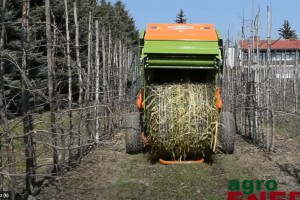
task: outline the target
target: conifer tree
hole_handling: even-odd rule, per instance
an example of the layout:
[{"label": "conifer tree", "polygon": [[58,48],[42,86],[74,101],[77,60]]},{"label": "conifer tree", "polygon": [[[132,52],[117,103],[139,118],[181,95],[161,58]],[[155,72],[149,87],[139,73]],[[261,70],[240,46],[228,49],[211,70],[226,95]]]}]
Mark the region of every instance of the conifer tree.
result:
[{"label": "conifer tree", "polygon": [[280,36],[285,39],[297,39],[297,36],[295,30],[292,30],[290,24],[288,20],[284,20],[284,22],[281,28],[280,27],[278,31]]},{"label": "conifer tree", "polygon": [[186,18],[183,10],[181,9],[177,15],[175,21],[177,23],[186,23],[187,22],[187,18]]}]

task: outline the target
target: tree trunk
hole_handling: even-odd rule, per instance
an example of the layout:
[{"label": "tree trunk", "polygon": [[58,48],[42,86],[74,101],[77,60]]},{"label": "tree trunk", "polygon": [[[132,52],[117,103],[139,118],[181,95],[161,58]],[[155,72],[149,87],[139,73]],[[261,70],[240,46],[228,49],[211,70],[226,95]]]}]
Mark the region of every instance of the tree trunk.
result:
[{"label": "tree trunk", "polygon": [[48,73],[48,90],[49,94],[50,114],[51,134],[52,134],[53,154],[53,168],[52,172],[55,176],[60,171],[59,166],[59,161],[58,157],[57,144],[58,140],[56,128],[55,103],[54,98],[55,94],[54,89],[54,72],[53,59],[52,44],[51,29],[50,8],[50,0],[45,0],[45,6],[46,26],[46,31],[47,49],[47,53]]},{"label": "tree trunk", "polygon": [[[111,110],[112,104],[112,92],[111,86],[113,82],[111,79],[112,75],[112,67],[113,69],[112,62],[113,58],[112,43],[111,29],[109,27],[108,40],[108,55],[107,72],[107,86],[106,90],[111,92],[107,93],[108,106]],[[108,131],[111,132],[112,130],[112,116],[111,112],[108,112]]]},{"label": "tree trunk", "polygon": [[[53,62],[52,60],[53,68],[53,80],[56,80],[56,71],[55,73],[56,65],[55,59],[56,54],[57,44],[58,40],[57,33],[58,28],[56,24],[55,16],[52,11],[53,23],[53,41],[52,50],[52,54]],[[66,153],[65,146],[66,148],[65,141],[65,136],[64,131],[63,129],[60,133],[61,143],[61,151],[58,152],[59,155],[57,156],[61,157],[60,162],[59,160],[60,168],[59,166],[60,170],[65,164],[65,159]],[[59,105],[57,99],[58,98],[54,98],[55,111],[57,112],[59,107],[58,107]],[[55,88],[57,87],[56,81],[53,81],[53,88]],[[54,97],[55,95],[55,89],[54,90]]]},{"label": "tree trunk", "polygon": [[22,61],[22,69],[21,73],[22,75],[21,79],[22,95],[22,107],[23,125],[24,141],[25,145],[26,167],[26,175],[25,179],[26,185],[26,189],[29,194],[34,194],[35,185],[36,181],[35,176],[36,172],[35,171],[36,166],[35,165],[35,147],[33,141],[33,134],[32,136],[33,126],[32,115],[30,111],[29,98],[29,84],[30,77],[29,79],[28,64],[28,57],[29,33],[29,21],[28,23],[29,18],[30,2],[27,0],[23,0],[22,17],[22,46],[23,50]]},{"label": "tree trunk", "polygon": [[[69,123],[69,134],[70,136],[69,147],[73,146],[74,142],[73,129],[72,110],[71,112],[72,106],[72,70],[71,65],[70,46],[70,37],[69,24],[68,5],[68,1],[66,0],[64,0],[65,10],[65,16],[66,32],[67,58],[68,79],[68,105],[69,111],[68,110]],[[72,150],[69,150],[69,159],[73,157]],[[63,135],[62,137],[64,137]]]},{"label": "tree trunk", "polygon": [[294,78],[294,94],[295,92],[294,99],[294,104],[295,102],[294,108],[294,112],[297,113],[298,111],[298,99],[299,84],[298,86],[299,80],[299,69],[298,62],[299,56],[299,52],[297,49],[296,54],[296,58]]},{"label": "tree trunk", "polygon": [[95,21],[96,40],[96,48],[95,52],[96,66],[95,90],[95,111],[96,117],[95,115],[96,123],[95,121],[96,129],[95,140],[97,144],[99,141],[100,128],[99,115],[99,88],[100,70],[100,64],[99,47],[99,33],[98,20]]},{"label": "tree trunk", "polygon": [[[79,107],[82,107],[83,89],[82,77],[83,71],[81,64],[80,54],[79,39],[79,27],[77,13],[77,0],[74,0],[73,7],[74,5],[74,13],[75,31],[75,40],[76,56],[77,70],[78,76],[78,80],[79,94],[78,103]],[[78,116],[78,129],[77,127],[78,133],[78,139],[77,143],[80,148],[78,150],[78,158],[81,159],[83,152],[82,144],[81,125],[82,121],[80,120],[83,118],[81,109],[80,111],[79,109]]]},{"label": "tree trunk", "polygon": [[[105,28],[103,25],[102,30],[101,38],[102,42],[102,60],[103,58],[102,65],[102,81],[103,87],[103,104],[106,105],[107,105],[107,98],[108,100],[107,94],[108,96],[107,89],[107,76],[106,53],[105,35]],[[104,117],[103,124],[104,129],[105,133],[107,131],[108,117],[108,109],[104,107],[103,110]]]},{"label": "tree trunk", "polygon": [[[285,111],[286,111],[286,91],[287,89],[286,85],[287,79],[286,75],[287,75],[285,67],[283,68],[282,69],[282,74],[281,72],[283,79],[283,92],[282,103],[281,101],[282,105],[282,110]],[[280,89],[282,89],[281,87]]]},{"label": "tree trunk", "polygon": [[[118,97],[119,101],[118,103],[120,104],[122,96],[122,79],[123,79],[122,75],[122,71],[123,65],[122,67],[123,61],[122,63],[123,57],[122,52],[123,46],[121,40],[119,40],[119,55],[118,70],[118,80],[119,78],[118,85]],[[119,108],[120,110],[120,105]]]},{"label": "tree trunk", "polygon": [[[0,49],[0,126],[4,129],[2,134],[0,136],[0,145],[2,146],[1,142],[2,140],[3,135],[6,133],[7,129],[6,130],[7,119],[6,110],[4,102],[5,101],[4,90],[5,92],[4,88],[3,83],[4,85],[4,61],[2,57],[3,57],[4,44],[5,30],[5,24],[4,26],[6,7],[6,0],[3,0],[2,4],[1,17],[1,22]],[[0,190],[3,190],[3,178],[4,178],[2,174],[0,174]],[[2,169],[3,165],[3,163],[2,150],[0,153],[0,169]],[[1,170],[0,170],[1,173],[3,171]]]},{"label": "tree trunk", "polygon": [[[267,111],[266,118],[266,145],[267,151],[270,151],[270,146],[271,148],[270,141],[270,120],[269,113],[270,107],[269,109],[270,95],[270,79],[268,78],[266,82],[266,87],[265,92],[266,98],[265,96],[266,102],[266,107]],[[267,27],[267,70],[270,70],[271,54],[270,50],[271,44],[271,25],[270,10],[268,5],[267,7],[267,16],[268,20]]]},{"label": "tree trunk", "polygon": [[79,93],[79,97],[78,102],[80,108],[82,105],[82,96],[83,92],[82,81],[82,69],[80,56],[79,39],[79,29],[77,13],[77,1],[75,0],[73,4],[74,6],[74,14],[75,32],[75,42],[76,54],[76,58],[78,74],[78,81]]},{"label": "tree trunk", "polygon": [[[89,17],[88,36],[88,49],[87,74],[86,86],[85,95],[86,106],[89,107],[90,105],[90,100],[91,76],[91,67],[92,63],[91,59],[92,35],[92,24],[93,26],[92,19],[92,12],[90,9],[89,13]],[[90,110],[89,108],[86,112],[86,137],[88,138],[92,138],[90,118],[91,116]]]},{"label": "tree trunk", "polygon": [[[69,143],[69,147],[73,146],[74,142],[73,122],[72,117],[72,110],[71,112],[72,106],[72,69],[71,65],[70,46],[70,40],[69,21],[68,8],[68,4],[67,0],[64,0],[65,8],[65,16],[66,26],[67,52],[67,59],[68,77],[68,104],[69,112],[68,110],[69,124],[69,136],[70,134]],[[73,151],[71,148],[69,151],[69,163],[71,162],[71,158],[73,158]]]}]

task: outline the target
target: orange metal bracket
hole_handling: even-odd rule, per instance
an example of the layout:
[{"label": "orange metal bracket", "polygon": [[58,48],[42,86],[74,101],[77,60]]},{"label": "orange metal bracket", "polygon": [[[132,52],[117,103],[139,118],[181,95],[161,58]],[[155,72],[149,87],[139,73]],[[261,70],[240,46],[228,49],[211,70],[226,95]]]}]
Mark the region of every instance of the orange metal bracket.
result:
[{"label": "orange metal bracket", "polygon": [[162,164],[168,165],[173,164],[199,164],[204,163],[204,158],[202,158],[202,159],[194,161],[168,161],[161,159],[159,159],[159,162]]},{"label": "orange metal bracket", "polygon": [[220,111],[222,107],[222,101],[219,87],[217,87],[216,92],[216,104],[218,111]]},{"label": "orange metal bracket", "polygon": [[143,105],[144,97],[144,92],[142,88],[139,93],[139,94],[138,98],[136,102],[137,106],[138,109],[143,110],[144,108],[144,103]]}]

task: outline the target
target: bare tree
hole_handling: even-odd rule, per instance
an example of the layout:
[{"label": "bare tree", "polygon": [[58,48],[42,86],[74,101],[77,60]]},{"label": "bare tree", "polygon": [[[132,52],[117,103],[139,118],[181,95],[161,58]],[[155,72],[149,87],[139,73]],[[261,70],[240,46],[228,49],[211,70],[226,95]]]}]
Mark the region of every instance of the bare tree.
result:
[{"label": "bare tree", "polygon": [[[74,14],[75,32],[75,41],[76,55],[76,59],[78,76],[78,80],[79,94],[78,103],[79,107],[82,107],[83,89],[83,77],[82,79],[83,69],[81,63],[80,55],[79,32],[79,27],[77,13],[77,0],[74,0],[73,4],[74,8]],[[78,146],[81,146],[82,141],[81,132],[81,120],[78,121],[78,129],[77,127],[78,133]],[[82,156],[82,148],[79,148],[78,152],[79,160]],[[82,118],[82,113],[80,109],[78,113],[79,120]]]},{"label": "bare tree", "polygon": [[[89,13],[89,17],[88,36],[88,50],[87,73],[85,93],[85,98],[86,104],[85,104],[87,107],[90,106],[91,94],[90,96],[91,90],[91,78],[92,62],[92,58],[91,54],[92,48],[92,31],[93,21],[92,14],[92,10],[90,10]],[[90,117],[91,119],[91,113],[89,108],[86,113],[86,134],[88,138],[92,138],[91,127],[91,123]]]},{"label": "bare tree", "polygon": [[297,113],[298,109],[298,100],[299,96],[298,91],[299,87],[298,89],[298,81],[297,81],[299,76],[298,69],[297,71],[298,65],[298,58],[296,58],[296,63],[294,71],[293,86],[293,90],[295,95],[294,96],[294,113]]},{"label": "bare tree", "polygon": [[[267,126],[266,125],[267,129],[266,137],[267,141],[266,146],[268,151],[269,151],[274,148],[274,140],[273,123],[273,114],[271,106],[271,83],[270,79],[267,79],[266,101],[267,115],[267,120],[266,118]],[[271,68],[270,67],[270,63],[271,59],[270,54],[270,50],[271,42],[270,44],[271,32],[271,19],[270,21],[271,12],[268,5],[267,10],[267,14],[268,22],[267,33],[268,43],[267,41],[268,48],[267,52],[268,56],[267,65],[267,69]],[[272,121],[272,123],[269,122]]]},{"label": "bare tree", "polygon": [[[7,16],[17,20],[20,16],[14,16],[15,10],[8,12],[4,9],[12,5],[6,0],[2,0],[0,32],[0,133],[1,140],[0,165],[0,190],[7,189],[13,192],[13,197],[21,185],[16,177],[23,176],[25,191],[24,198],[33,198],[40,190],[44,180],[62,174],[69,165],[75,164],[74,157],[78,162],[86,147],[95,144],[87,143],[86,140],[93,138],[96,143],[107,133],[112,133],[119,117],[124,97],[127,75],[131,75],[128,69],[132,54],[125,38],[118,38],[120,34],[111,25],[109,21],[103,21],[101,28],[100,22],[93,19],[100,16],[98,6],[94,7],[95,2],[91,1],[89,11],[82,16],[78,16],[82,11],[78,1],[70,0],[64,0],[64,13],[62,17],[61,9],[53,6],[50,0],[45,0],[43,15],[39,11],[33,14],[36,9],[35,4],[28,0],[22,0],[22,19],[21,24],[13,21],[5,21]],[[18,108],[19,101],[22,107],[22,117],[15,117],[8,112],[14,111],[14,102]],[[80,24],[84,21],[88,16],[88,33],[82,37]],[[14,64],[13,70],[19,70],[12,76],[4,76],[4,67],[10,67]],[[70,27],[70,15],[74,10],[74,31]],[[5,26],[9,31],[16,30],[21,26],[20,38],[18,40],[19,32],[6,34]],[[16,163],[23,162],[22,158],[26,164],[24,171],[16,167]],[[11,43],[11,35],[17,38],[17,42],[6,45],[6,36]],[[61,101],[68,101],[68,108],[58,107]],[[24,148],[18,149],[19,138],[24,139]],[[22,128],[19,124],[23,125],[22,133],[15,134],[16,129]],[[45,23],[40,23],[35,17],[39,20],[45,15]],[[76,96],[79,91],[79,98],[73,101],[72,97]],[[20,78],[16,82],[15,74],[20,74]],[[47,66],[45,71],[44,65],[47,54]],[[78,88],[71,90],[76,81]],[[46,29],[46,39],[41,31]],[[48,115],[48,109],[50,109],[50,119]],[[57,21],[64,18],[65,22]],[[49,159],[49,149],[52,154]],[[80,2],[81,6],[87,2]],[[73,35],[75,40],[69,39]],[[88,43],[81,43],[87,39]],[[74,76],[78,78],[74,83]],[[76,115],[81,111],[82,115]],[[105,9],[114,8],[109,6]],[[7,118],[13,117],[12,121]],[[87,46],[87,56],[85,50]],[[61,63],[61,68],[57,67]]]},{"label": "bare tree", "polygon": [[[5,42],[5,28],[4,21],[5,23],[6,4],[6,0],[3,0],[2,4],[1,15],[1,19],[0,52],[0,106],[0,123],[2,131],[2,133],[0,133],[0,138],[4,137],[5,139],[5,143],[4,145],[0,144],[2,146],[6,146],[7,152],[7,159],[8,163],[7,164],[8,168],[9,178],[8,190],[12,192],[12,198],[10,199],[14,200],[16,191],[15,192],[16,182],[14,175],[16,174],[15,157],[14,147],[13,140],[13,135],[11,131],[8,126],[7,113],[6,108],[4,103],[5,101],[4,77],[4,65],[3,54]],[[0,190],[3,190],[3,176],[1,173],[0,178]],[[2,161],[3,157],[2,156],[2,149],[1,151],[0,160],[0,164],[1,170],[2,172],[3,166],[4,168]]]},{"label": "bare tree", "polygon": [[[71,65],[70,46],[70,41],[69,22],[68,5],[68,1],[66,0],[64,0],[65,14],[65,22],[66,40],[67,58],[68,79],[68,104],[69,110],[68,114],[69,118],[69,133],[71,137],[73,129],[72,113],[71,108],[72,110],[72,72]],[[63,148],[65,145],[65,137],[63,134],[61,137]],[[65,160],[65,153],[63,153],[62,158],[62,164],[64,164]]]},{"label": "bare tree", "polygon": [[73,158],[73,151],[70,147],[73,146],[74,142],[73,120],[72,111],[71,112],[72,107],[72,94],[73,96],[72,87],[72,69],[71,64],[70,45],[70,39],[69,22],[68,5],[68,1],[66,0],[64,0],[65,8],[65,16],[66,30],[66,34],[67,56],[67,60],[68,78],[68,106],[69,110],[68,112],[69,120],[69,161],[70,163],[70,158]]},{"label": "bare tree", "polygon": [[69,112],[68,110],[69,123],[69,165],[70,163],[72,158],[74,157],[73,152],[73,151],[70,147],[72,147],[74,144],[74,135],[73,124],[72,105],[72,94],[73,96],[72,87],[72,71],[70,49],[70,36],[69,23],[68,4],[68,0],[64,0],[65,10],[65,15],[66,31],[66,35],[67,55],[67,60],[68,80],[68,104]]},{"label": "bare tree", "polygon": [[45,0],[45,7],[46,25],[46,29],[47,49],[47,53],[48,73],[48,89],[49,95],[50,113],[51,133],[52,134],[53,154],[53,169],[51,173],[56,174],[60,171],[59,166],[58,152],[56,146],[57,148],[57,142],[58,140],[56,128],[56,117],[55,113],[56,111],[55,106],[55,102],[54,98],[55,94],[54,89],[54,69],[53,60],[52,43],[51,28],[50,7],[50,2],[49,0]]},{"label": "bare tree", "polygon": [[[254,141],[258,142],[264,146],[268,152],[272,152],[275,148],[276,142],[276,134],[281,132],[284,124],[280,123],[286,121],[292,116],[297,116],[297,109],[299,105],[298,98],[299,72],[298,57],[287,60],[286,56],[279,61],[271,59],[271,19],[270,8],[268,5],[267,10],[267,39],[267,48],[264,50],[259,47],[260,42],[259,37],[258,22],[256,25],[256,41],[251,43],[252,39],[240,42],[243,49],[242,54],[248,54],[235,71],[227,69],[229,67],[225,65],[224,75],[226,84],[231,84],[231,82],[235,82],[234,94],[230,91],[233,89],[228,90],[228,95],[237,95],[237,101],[234,101],[234,109],[236,109],[237,121],[238,128],[242,134],[244,134]],[[287,65],[296,65],[294,68]],[[227,88],[222,92],[227,92]],[[284,55],[290,55],[289,53]],[[266,54],[266,60],[264,59]]]},{"label": "bare tree", "polygon": [[79,106],[82,106],[83,89],[82,84],[82,69],[80,56],[79,41],[79,27],[77,13],[77,0],[74,0],[73,7],[74,5],[74,14],[75,32],[75,41],[76,55],[76,59],[78,74],[78,79],[79,93],[79,97],[78,102]]},{"label": "bare tree", "polygon": [[[105,32],[105,28],[103,25],[102,30],[102,35],[101,33],[102,46],[102,78],[103,96],[103,102],[106,106],[108,97],[107,98],[108,93],[107,88],[107,65],[106,54],[107,56],[106,47]],[[104,117],[105,117],[103,122],[104,124],[104,129],[106,132],[107,124],[107,117],[108,115],[107,108],[104,108]]]},{"label": "bare tree", "polygon": [[35,177],[36,172],[35,171],[36,168],[35,163],[36,163],[35,159],[35,146],[33,140],[33,123],[32,116],[29,103],[29,89],[30,82],[28,64],[28,60],[29,36],[30,36],[29,31],[29,21],[30,0],[23,0],[22,17],[22,47],[23,51],[22,58],[21,84],[22,86],[22,109],[23,121],[24,141],[25,145],[26,167],[26,179],[25,177],[26,185],[26,190],[30,195],[35,192],[33,191],[35,187],[36,182]]},{"label": "bare tree", "polygon": [[[6,4],[6,0],[3,0],[2,4],[1,17],[1,22],[0,49],[0,123],[1,127],[4,127],[7,123],[6,109],[4,103],[5,98],[4,95],[4,62],[3,58],[4,42],[5,32],[5,28],[4,24],[5,20]],[[1,173],[0,178],[0,190],[3,190],[3,176]],[[3,160],[2,154],[1,152],[0,157],[0,166],[1,170],[3,166],[2,158]],[[4,129],[3,133],[0,133],[0,137],[3,137],[7,129],[3,128]],[[1,142],[0,145],[2,145]]]},{"label": "bare tree", "polygon": [[99,113],[99,90],[100,72],[100,63],[99,46],[99,23],[97,19],[95,22],[96,45],[95,51],[96,67],[95,90],[95,105],[96,123],[95,121],[96,129],[95,140],[97,144],[99,141],[100,130]]},{"label": "bare tree", "polygon": [[122,67],[123,69],[122,63],[123,65],[122,61],[123,57],[122,52],[123,47],[122,42],[123,41],[119,40],[119,50],[118,54],[119,52],[118,61],[118,75],[117,73],[118,79],[118,95],[119,103],[121,102],[122,94],[122,78],[123,80],[122,73]]},{"label": "bare tree", "polygon": [[[113,52],[112,47],[113,49],[111,29],[109,27],[108,36],[108,54],[107,71],[106,75],[107,73],[106,91],[111,91],[112,79],[111,81],[112,73],[112,61],[114,57],[113,56]],[[112,130],[112,121],[111,112],[108,112],[108,126],[106,131],[111,132]],[[110,92],[106,94],[107,96],[107,100],[108,106],[112,106],[112,95],[114,95]]]}]

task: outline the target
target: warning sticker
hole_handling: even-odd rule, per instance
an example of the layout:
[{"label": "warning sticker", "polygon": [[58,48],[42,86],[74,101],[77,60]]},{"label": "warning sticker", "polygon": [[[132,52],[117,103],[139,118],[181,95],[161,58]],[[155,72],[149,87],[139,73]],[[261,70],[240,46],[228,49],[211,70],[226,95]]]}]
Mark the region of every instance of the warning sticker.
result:
[{"label": "warning sticker", "polygon": [[168,26],[168,29],[182,30],[193,29],[195,28],[192,26],[187,26],[181,25],[179,26]]}]

